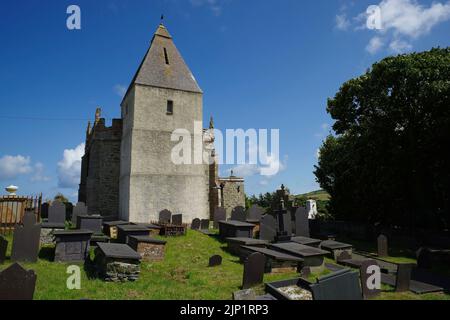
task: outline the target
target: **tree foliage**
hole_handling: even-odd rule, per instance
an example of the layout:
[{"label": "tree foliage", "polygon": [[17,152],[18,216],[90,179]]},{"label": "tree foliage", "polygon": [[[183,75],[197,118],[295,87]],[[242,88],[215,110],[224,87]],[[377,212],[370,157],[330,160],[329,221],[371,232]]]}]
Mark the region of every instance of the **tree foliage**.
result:
[{"label": "tree foliage", "polygon": [[450,48],[446,48],[387,58],[373,65],[372,69],[362,76],[344,83],[333,99],[329,99],[327,111],[335,121],[333,128],[337,136],[329,136],[324,142],[320,150],[320,159],[315,171],[315,175],[322,188],[331,195],[330,212],[337,219],[341,219],[408,227],[439,228],[447,228],[449,224],[450,196],[450,159],[448,150],[450,145]]}]

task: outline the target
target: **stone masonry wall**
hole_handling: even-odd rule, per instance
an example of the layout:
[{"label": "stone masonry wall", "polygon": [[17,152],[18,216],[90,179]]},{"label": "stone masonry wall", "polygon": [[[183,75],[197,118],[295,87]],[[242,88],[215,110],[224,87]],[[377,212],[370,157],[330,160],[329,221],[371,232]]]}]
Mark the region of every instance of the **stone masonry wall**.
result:
[{"label": "stone masonry wall", "polygon": [[244,179],[233,177],[228,178],[219,178],[219,184],[223,185],[223,205],[227,213],[227,217],[231,217],[231,211],[237,206],[241,206],[245,208],[245,198]]}]

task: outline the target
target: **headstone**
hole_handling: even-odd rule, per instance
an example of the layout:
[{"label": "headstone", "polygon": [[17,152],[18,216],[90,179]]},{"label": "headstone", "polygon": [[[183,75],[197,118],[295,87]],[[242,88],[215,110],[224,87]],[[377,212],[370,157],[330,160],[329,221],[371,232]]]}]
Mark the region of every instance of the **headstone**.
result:
[{"label": "headstone", "polygon": [[389,256],[388,251],[388,240],[386,236],[382,234],[382,235],[379,236],[377,240],[378,256],[381,257],[385,257]]},{"label": "headstone", "polygon": [[218,266],[222,264],[222,257],[219,255],[216,255],[212,256],[209,260],[209,267],[213,267]]},{"label": "headstone", "polygon": [[28,271],[21,267],[18,263],[15,263],[6,269],[0,272],[0,300],[33,300],[37,275],[31,270]]},{"label": "headstone", "polygon": [[41,205],[41,218],[45,219],[49,218],[48,217],[49,204],[46,202]]},{"label": "headstone", "polygon": [[411,264],[398,264],[397,270],[396,283],[396,292],[404,292],[409,291],[410,286],[411,276],[413,265]]},{"label": "headstone", "polygon": [[80,216],[78,215],[83,216],[88,214],[88,207],[82,202],[78,202],[74,208],[73,207],[72,216],[72,224],[75,226],[77,223],[77,217]]},{"label": "headstone", "polygon": [[[376,288],[376,283],[373,282],[375,281],[374,277],[373,270],[369,270],[372,266],[376,266],[379,271],[379,266],[375,260],[364,260],[360,267],[360,276],[362,292],[365,299],[369,299],[377,296],[381,293],[381,288]],[[380,272],[380,278],[381,276],[381,270]],[[380,283],[381,285],[381,278]]]},{"label": "headstone", "polygon": [[169,210],[165,209],[159,213],[159,222],[165,224],[170,224],[171,222],[172,213]]},{"label": "headstone", "polygon": [[238,206],[234,208],[231,213],[231,220],[245,222],[246,220],[245,208],[241,206]]},{"label": "headstone", "polygon": [[203,230],[209,230],[210,222],[210,220],[208,219],[202,219],[201,222],[200,229]]},{"label": "headstone", "polygon": [[23,221],[23,226],[16,225],[13,236],[13,244],[12,249],[11,260],[15,262],[36,262],[38,257],[40,243],[40,239],[41,225],[36,223],[36,218],[35,214],[31,212],[27,212],[24,216]]},{"label": "headstone", "polygon": [[261,240],[265,240],[271,242],[273,242],[275,238],[277,230],[277,224],[275,219],[272,215],[266,214],[268,215],[264,215],[261,219],[260,230],[260,238]]},{"label": "headstone", "polygon": [[308,218],[309,219],[313,220],[316,219],[317,215],[318,215],[317,204],[315,200],[308,200],[306,203],[306,210]]},{"label": "headstone", "polygon": [[78,215],[77,218],[77,223],[76,225],[77,229],[84,230],[89,230],[93,232],[96,235],[102,234],[103,230],[103,220],[102,216],[98,215]]},{"label": "headstone", "polygon": [[7,252],[8,241],[6,240],[1,236],[0,237],[0,264],[3,264],[6,258],[6,250]]},{"label": "headstone", "polygon": [[177,214],[172,216],[172,224],[175,225],[182,225],[183,223],[182,214]]},{"label": "headstone", "polygon": [[264,212],[264,210],[260,207],[258,205],[254,205],[248,210],[247,219],[247,220],[256,221],[260,221]]},{"label": "headstone", "polygon": [[55,229],[64,229],[65,227],[66,213],[66,206],[61,202],[57,200],[56,200],[49,206],[48,211],[48,222],[42,224],[43,229],[44,228]]},{"label": "headstone", "polygon": [[306,209],[307,208],[300,207],[296,210],[295,217],[295,224],[296,236],[308,237],[309,238],[310,237],[309,222],[308,213]]},{"label": "headstone", "polygon": [[225,221],[226,219],[226,210],[223,208],[221,207],[219,207],[215,209],[214,214],[214,229],[218,229],[219,227],[218,221]]},{"label": "headstone", "polygon": [[432,260],[432,253],[430,249],[425,247],[421,247],[417,252],[416,254],[417,258],[417,264],[418,268],[423,269],[431,269],[433,265]]},{"label": "headstone", "polygon": [[358,272],[354,272],[349,269],[343,269],[332,274],[317,279],[317,283],[311,285],[314,300],[362,300],[362,294]]},{"label": "headstone", "polygon": [[197,218],[193,220],[191,225],[191,229],[195,230],[199,230],[200,229],[201,221],[201,220]]},{"label": "headstone", "polygon": [[260,253],[253,253],[249,255],[244,264],[244,268],[243,279],[242,289],[248,289],[257,285],[263,283],[264,274],[265,270],[265,265],[266,259],[264,255]]}]

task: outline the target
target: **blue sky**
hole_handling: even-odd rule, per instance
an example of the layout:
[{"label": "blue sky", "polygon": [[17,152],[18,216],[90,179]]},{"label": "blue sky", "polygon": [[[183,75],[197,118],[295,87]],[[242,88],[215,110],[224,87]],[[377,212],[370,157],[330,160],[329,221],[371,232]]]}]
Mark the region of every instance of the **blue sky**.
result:
[{"label": "blue sky", "polygon": [[[213,114],[218,129],[280,128],[280,153],[282,169],[279,174],[268,179],[252,172],[247,177],[246,190],[250,194],[275,190],[282,182],[296,194],[318,189],[312,170],[317,161],[317,151],[333,123],[326,111],[326,101],[336,93],[342,83],[365,72],[374,62],[386,56],[403,52],[428,50],[434,46],[449,46],[450,16],[450,1],[385,0],[359,1],[318,0],[314,1],[284,0],[152,0],[110,0],[82,1],[29,0],[0,3],[0,188],[12,184],[20,186],[19,194],[35,194],[42,191],[47,199],[60,191],[75,200],[79,165],[80,145],[84,140],[87,120],[93,118],[96,107],[101,105],[105,118],[120,117],[119,106],[123,89],[127,87],[141,60],[163,13],[166,25],[204,92],[204,122]],[[368,5],[380,4],[383,30],[367,29],[365,13]],[[66,8],[74,3],[81,8],[81,30],[67,30],[66,25]],[[226,175],[228,166],[220,170]]]}]

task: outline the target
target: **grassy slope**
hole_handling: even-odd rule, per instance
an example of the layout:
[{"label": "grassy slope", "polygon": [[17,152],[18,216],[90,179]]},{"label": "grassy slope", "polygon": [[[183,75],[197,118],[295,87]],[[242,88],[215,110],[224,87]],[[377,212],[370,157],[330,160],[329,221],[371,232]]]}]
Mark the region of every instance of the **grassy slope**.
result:
[{"label": "grassy slope", "polygon": [[330,196],[326,191],[322,190],[318,190],[316,191],[311,192],[304,194],[298,195],[298,197],[305,197],[309,199],[316,200],[326,201],[330,199]]}]

